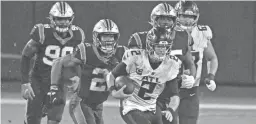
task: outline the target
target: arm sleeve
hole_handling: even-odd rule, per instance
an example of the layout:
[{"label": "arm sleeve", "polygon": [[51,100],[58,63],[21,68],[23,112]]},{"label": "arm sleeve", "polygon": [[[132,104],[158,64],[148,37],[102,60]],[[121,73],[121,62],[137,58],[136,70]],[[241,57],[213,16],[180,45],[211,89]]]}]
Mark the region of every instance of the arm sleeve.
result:
[{"label": "arm sleeve", "polygon": [[112,74],[115,78],[119,76],[128,75],[127,70],[126,72],[126,67],[127,67],[125,63],[123,62],[121,62],[112,70]]},{"label": "arm sleeve", "polygon": [[21,73],[21,82],[22,84],[30,82],[29,79],[30,63],[31,58],[38,52],[39,47],[39,43],[34,41],[34,40],[31,39],[26,45],[23,50],[22,52],[21,65],[20,69]]}]

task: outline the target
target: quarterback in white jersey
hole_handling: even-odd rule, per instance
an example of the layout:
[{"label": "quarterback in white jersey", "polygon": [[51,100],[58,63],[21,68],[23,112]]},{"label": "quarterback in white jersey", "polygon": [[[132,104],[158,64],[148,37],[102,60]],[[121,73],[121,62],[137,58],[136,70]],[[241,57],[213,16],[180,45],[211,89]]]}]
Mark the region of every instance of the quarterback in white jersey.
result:
[{"label": "quarterback in white jersey", "polygon": [[[123,61],[127,66],[126,70],[129,74],[129,78],[130,78],[136,82],[136,85],[135,90],[132,96],[122,101],[124,107],[123,111],[123,115],[130,111],[136,109],[140,110],[141,111],[155,111],[156,107],[156,101],[157,97],[161,94],[165,86],[165,83],[172,80],[178,76],[179,70],[181,66],[181,61],[177,58],[174,56],[167,56],[160,65],[156,69],[152,69],[151,64],[150,66],[149,58],[145,50],[127,50],[124,57],[125,58]],[[136,55],[132,55],[132,53],[139,53]]]},{"label": "quarterback in white jersey", "polygon": [[178,15],[177,22],[178,20],[177,28],[178,28],[182,31],[187,31],[188,34],[191,35],[191,42],[187,43],[191,46],[191,51],[194,58],[194,62],[196,65],[197,71],[195,80],[196,80],[194,85],[193,87],[188,89],[185,87],[181,87],[180,91],[181,101],[180,99],[179,114],[179,124],[196,124],[198,119],[199,111],[198,87],[200,83],[202,67],[203,58],[206,58],[207,62],[208,70],[208,74],[204,80],[204,81],[206,85],[209,90],[213,91],[216,89],[216,85],[214,79],[218,66],[218,60],[215,52],[213,47],[211,43],[212,36],[212,32],[209,26],[205,25],[197,25],[197,24],[199,17],[199,10],[195,2],[191,1],[181,1],[176,4],[175,8],[177,11]]},{"label": "quarterback in white jersey", "polygon": [[146,49],[131,49],[126,51],[123,57],[122,62],[117,65],[111,72],[107,77],[107,81],[108,87],[114,86],[114,81],[116,77],[124,75],[134,80],[135,88],[134,92],[132,94],[125,96],[122,91],[118,90],[118,91],[113,90],[112,95],[116,98],[124,98],[119,96],[119,93],[126,98],[121,101],[122,108],[121,109],[121,115],[127,124],[135,124],[133,123],[142,124],[149,124],[147,123],[156,124],[162,124],[162,116],[160,108],[156,104],[157,98],[163,91],[165,87],[170,87],[170,94],[178,95],[178,84],[175,80],[180,71],[182,62],[178,57],[169,55],[173,44],[173,40],[171,40],[167,37],[161,37],[155,34],[154,32],[153,36],[147,36],[147,40]]}]

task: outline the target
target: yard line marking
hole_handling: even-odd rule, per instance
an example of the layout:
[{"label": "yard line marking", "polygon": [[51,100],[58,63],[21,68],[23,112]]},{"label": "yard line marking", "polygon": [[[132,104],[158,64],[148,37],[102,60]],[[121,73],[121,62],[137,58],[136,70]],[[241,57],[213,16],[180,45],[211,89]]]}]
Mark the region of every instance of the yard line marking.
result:
[{"label": "yard line marking", "polygon": [[[221,104],[205,103],[201,103],[200,105],[200,109],[216,109],[233,110],[256,110],[256,105],[237,104]],[[1,105],[25,105],[26,103],[26,101],[21,99],[1,99]],[[119,107],[119,101],[106,101],[105,103],[104,101],[104,106],[109,107]],[[66,103],[67,104],[69,103],[69,99]]]}]

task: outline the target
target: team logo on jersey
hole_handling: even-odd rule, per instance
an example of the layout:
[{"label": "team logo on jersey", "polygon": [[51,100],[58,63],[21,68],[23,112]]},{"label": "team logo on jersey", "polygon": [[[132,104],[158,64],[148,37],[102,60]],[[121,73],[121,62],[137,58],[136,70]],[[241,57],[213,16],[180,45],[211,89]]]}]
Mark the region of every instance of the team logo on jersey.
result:
[{"label": "team logo on jersey", "polygon": [[150,76],[143,76],[142,79],[143,81],[155,83],[160,83],[159,80],[159,78]]},{"label": "team logo on jersey", "polygon": [[136,68],[136,72],[138,75],[142,75],[143,69]]}]

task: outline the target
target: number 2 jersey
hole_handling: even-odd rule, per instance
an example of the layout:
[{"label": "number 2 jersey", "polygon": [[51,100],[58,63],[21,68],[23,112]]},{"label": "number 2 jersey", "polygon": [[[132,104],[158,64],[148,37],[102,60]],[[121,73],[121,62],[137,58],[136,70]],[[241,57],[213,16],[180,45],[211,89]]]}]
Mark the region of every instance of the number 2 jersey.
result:
[{"label": "number 2 jersey", "polygon": [[170,81],[177,77],[182,62],[176,57],[174,56],[167,56],[163,61],[156,69],[152,69],[151,65],[149,61],[148,55],[146,51],[141,49],[130,49],[125,52],[122,62],[126,64],[126,71],[128,74],[129,78],[130,78],[135,81],[135,89],[133,95],[122,101],[123,110],[123,114],[125,114],[132,110],[137,109],[137,110],[146,111],[155,111],[156,109],[156,102],[158,97],[162,92],[166,86],[166,82]]},{"label": "number 2 jersey", "polygon": [[68,33],[67,38],[64,39],[59,36],[56,31],[55,32],[53,28],[51,28],[49,24],[39,24],[35,25],[30,34],[31,39],[32,39],[38,43],[38,50],[35,57],[35,61],[32,70],[31,74],[32,76],[37,78],[42,82],[50,83],[51,65],[52,67],[53,61],[53,60],[66,55],[72,53],[75,47],[79,44],[84,41],[85,38],[84,33],[82,29],[74,25],[71,25],[71,28]]},{"label": "number 2 jersey", "polygon": [[212,39],[212,32],[209,26],[205,25],[196,25],[192,30],[191,35],[193,39],[193,43],[191,51],[193,56],[197,71],[196,75],[195,82],[194,86],[199,86],[201,77],[202,67],[203,57],[204,49],[208,47],[207,46],[208,42]]},{"label": "number 2 jersey", "polygon": [[87,43],[83,43],[79,44],[77,48],[78,48],[76,52],[75,57],[81,60],[82,61],[81,68],[82,66],[81,85],[78,92],[78,96],[88,103],[89,104],[100,104],[107,100],[107,99],[109,95],[109,91],[107,91],[107,86],[105,78],[106,74],[107,74],[120,62],[125,51],[126,47],[122,46],[117,46],[116,50],[114,51],[115,53],[110,57],[108,59],[101,56],[98,49],[95,45]]}]

